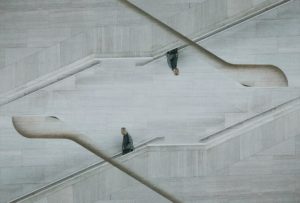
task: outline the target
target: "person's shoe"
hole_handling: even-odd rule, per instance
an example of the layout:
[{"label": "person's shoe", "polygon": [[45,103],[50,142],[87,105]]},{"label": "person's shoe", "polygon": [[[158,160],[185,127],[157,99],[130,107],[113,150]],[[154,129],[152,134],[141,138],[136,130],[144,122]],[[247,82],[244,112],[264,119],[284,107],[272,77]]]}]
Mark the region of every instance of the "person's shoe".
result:
[{"label": "person's shoe", "polygon": [[177,75],[175,76],[179,75],[179,69],[178,68],[174,68],[173,71],[174,75]]}]

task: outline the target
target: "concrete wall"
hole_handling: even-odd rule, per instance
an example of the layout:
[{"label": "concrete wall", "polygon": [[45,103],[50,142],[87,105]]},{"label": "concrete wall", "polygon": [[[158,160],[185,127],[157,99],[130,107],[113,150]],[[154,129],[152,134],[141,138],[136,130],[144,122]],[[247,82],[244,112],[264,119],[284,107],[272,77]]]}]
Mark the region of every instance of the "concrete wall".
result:
[{"label": "concrete wall", "polygon": [[[118,150],[120,145],[119,128],[126,125],[136,140],[149,136],[158,135],[166,136],[167,143],[197,142],[199,138],[237,122],[300,95],[299,90],[295,88],[245,88],[238,85],[232,80],[215,69],[200,57],[198,53],[191,49],[186,49],[180,52],[179,67],[182,75],[175,78],[167,67],[165,57],[142,67],[135,67],[136,59],[103,60],[100,65],[76,75],[0,108],[1,118],[0,127],[0,174],[1,202],[7,200],[30,191],[89,164],[98,159],[74,144],[64,141],[54,141],[28,140],[19,136],[14,130],[11,124],[11,116],[20,114],[55,115],[63,118],[67,122],[83,131],[96,141],[106,150]],[[288,24],[294,29],[298,24],[298,0],[274,11],[268,13],[282,19],[287,13],[282,11],[287,7],[289,15],[293,15],[293,20]],[[285,60],[286,53],[278,53],[277,57],[284,66],[291,62],[298,64],[296,57]],[[235,58],[236,54],[232,43],[222,45],[223,49],[231,50],[231,58]],[[260,50],[263,43],[252,44],[250,39],[251,49]],[[74,57],[70,54],[70,59],[86,52],[80,51],[74,47]],[[277,30],[286,34],[285,24],[281,23]],[[247,59],[251,54],[239,55],[241,59]],[[242,35],[244,32],[232,33],[227,34],[234,36]],[[298,52],[290,50],[289,55],[297,56]],[[248,26],[252,28],[251,21],[244,24],[244,29]],[[271,56],[273,48],[267,49]],[[67,45],[72,49],[74,42]],[[269,39],[265,32],[265,42]],[[214,44],[219,43],[216,37]],[[249,29],[245,34],[250,34]],[[215,40],[212,36],[211,43]],[[242,42],[247,44],[246,39]],[[293,36],[294,32],[288,36]]]},{"label": "concrete wall", "polygon": [[300,50],[299,46],[300,32],[299,26],[296,25],[299,20],[300,1],[296,0],[289,3],[277,9],[252,19],[248,22],[230,29],[218,34],[211,38],[201,42],[200,44],[222,58],[232,63],[238,63],[273,64],[281,68],[286,73],[291,87],[299,87],[300,83],[299,76],[299,66]]},{"label": "concrete wall", "polygon": [[[0,69],[0,93],[4,93],[8,91],[26,84],[40,77],[61,69],[86,57],[110,56],[123,54],[125,53],[129,55],[135,53],[138,55],[142,53],[150,52],[151,47],[146,43],[142,43],[147,40],[151,42],[151,36],[147,35],[151,32],[143,32],[139,30],[144,30],[145,26],[124,26],[119,26],[102,27],[95,29],[91,29],[90,32],[85,32],[74,36],[57,44],[22,59],[17,62],[2,69]],[[112,33],[115,34],[114,38],[118,40],[106,40],[110,38]]]},{"label": "concrete wall", "polygon": [[[299,143],[300,135],[288,139],[281,143],[260,152],[248,158],[231,165],[222,170],[217,171],[216,175],[187,177],[183,176],[163,178],[163,177],[152,179],[157,184],[165,188],[170,192],[182,198],[186,202],[227,202],[225,203],[234,202],[296,202],[300,199],[299,192],[299,159]],[[135,186],[125,187],[117,192],[109,196],[110,200],[106,200],[107,202],[120,200],[124,200],[138,202],[151,202],[152,199],[158,202],[168,202],[147,188],[137,184]],[[179,150],[181,166],[185,166],[186,160],[196,159],[200,155],[195,152],[187,151],[187,157],[184,156],[184,152]],[[200,167],[194,164],[194,171],[192,173]],[[175,160],[175,156],[169,155],[170,159]],[[164,155],[169,156],[164,151]]]},{"label": "concrete wall", "polygon": [[[300,171],[299,166],[300,162],[299,151],[300,129],[298,125],[300,117],[300,105],[299,100],[282,110],[274,113],[272,118],[253,126],[249,126],[243,131],[238,130],[222,137],[216,137],[205,144],[167,145],[151,145],[119,159],[130,168],[153,181],[176,196],[187,202],[194,200],[222,202],[227,201],[237,201],[250,202],[254,199],[262,203],[267,199],[271,202],[279,199],[292,202],[299,197],[299,180]],[[131,200],[152,202],[155,198],[156,202],[165,202],[165,200],[116,169],[106,165],[95,170],[48,190],[22,202],[43,202],[50,203],[61,200],[78,203],[95,202],[99,200]]]},{"label": "concrete wall", "polygon": [[[248,158],[238,162],[220,171],[215,175],[204,176],[182,177],[156,178],[152,180],[162,187],[166,188],[173,194],[175,194],[186,202],[245,202],[296,202],[300,199],[299,192],[299,159],[299,135],[287,140],[279,144],[262,151]],[[146,187],[136,184],[135,186],[125,187],[111,195],[106,202],[121,200],[135,200],[135,202],[150,202],[154,199],[157,202],[167,202]],[[184,152],[180,154],[182,166],[185,163]],[[194,151],[192,159],[196,158],[198,154]],[[191,160],[191,151],[190,155],[185,158]],[[169,155],[169,159],[174,159],[174,156]],[[194,166],[195,170],[200,167]]]},{"label": "concrete wall", "polygon": [[[107,34],[101,38],[107,42],[119,41],[120,39],[123,46],[110,46],[110,50],[105,50],[104,56],[108,54],[111,56],[149,56],[166,50],[178,43],[177,39],[164,32],[156,26],[148,23],[148,21],[119,4],[116,0],[103,0],[99,1],[91,0],[86,1],[76,0],[38,2],[31,0],[5,1],[0,2],[0,25],[1,29],[0,38],[0,69],[14,63],[25,57],[58,43],[82,32],[88,32],[92,28],[99,27],[99,29],[105,29]],[[201,35],[222,25],[238,19],[246,13],[253,12],[279,0],[250,1],[203,1],[183,1],[170,4],[170,2],[151,4],[143,1],[139,1],[139,5],[145,9],[149,9],[160,12],[159,17],[176,24],[176,29],[187,31],[188,36],[193,37]],[[135,49],[135,43],[131,43],[132,39],[136,39],[135,35],[140,36],[151,36],[143,38],[143,43],[139,44],[139,49]],[[130,39],[123,36],[125,31],[127,35],[133,35]]]},{"label": "concrete wall", "polygon": [[[0,108],[1,117],[0,146],[2,164],[0,168],[1,190],[1,197],[5,200],[21,195],[52,181],[84,167],[98,159],[85,150],[71,142],[58,140],[30,140],[20,137],[14,129],[11,122],[11,115],[54,115],[59,117],[76,129],[85,133],[98,143],[101,148],[111,153],[119,151],[121,143],[120,128],[126,126],[136,142],[147,137],[160,136],[166,136],[166,143],[176,143],[197,142],[201,136],[205,136],[216,130],[223,129],[226,123],[225,117],[229,114],[254,114],[264,110],[299,95],[297,90],[280,88],[250,89],[237,86],[236,83],[195,57],[194,52],[182,52],[180,64],[185,67],[181,72],[181,76],[175,77],[167,66],[165,60],[158,61],[143,67],[135,66],[136,59],[110,59],[104,60],[98,65],[6,105]],[[264,102],[264,98],[256,95],[268,95],[268,103]]]},{"label": "concrete wall", "polygon": [[106,0],[96,1],[92,0],[84,1],[56,1],[38,2],[30,0],[24,1],[0,1],[1,20],[0,21],[1,33],[0,37],[1,41],[1,68],[2,68],[38,51],[58,43],[82,32],[88,32],[91,28],[105,26],[109,25],[113,26],[117,24],[124,25],[138,24],[141,20],[138,16],[134,15],[122,7],[115,0]]},{"label": "concrete wall", "polygon": [[[122,20],[116,24],[102,25],[98,25],[93,29],[85,29],[83,33],[71,37],[53,46],[46,48],[41,51],[24,58],[0,70],[1,81],[0,94],[25,84],[37,78],[53,71],[59,69],[84,57],[95,54],[99,57],[152,55],[154,50],[161,51],[160,49],[166,50],[165,44],[173,46],[171,41],[175,39],[177,43],[179,39],[176,39],[156,25],[151,24],[145,19],[140,17],[132,11],[128,11],[128,9],[118,6],[114,2],[108,5],[124,14],[131,16],[129,25],[121,22],[127,17],[123,16]],[[210,4],[204,4],[204,2],[200,2],[200,7],[195,4],[194,10],[199,11],[206,10],[210,8],[218,9],[226,14],[226,22],[221,19],[216,19],[211,22],[199,22],[200,27],[191,27],[195,30],[188,29],[192,33],[196,33],[200,35],[197,30],[204,30],[202,34],[221,25],[215,23],[215,21],[225,23],[239,19],[242,15],[234,15],[226,10],[214,6]],[[268,80],[259,83],[268,84],[265,86],[272,86],[277,83],[282,85],[282,81],[277,82],[276,76],[276,71],[272,71],[275,75],[269,78],[266,76],[270,71],[258,72],[240,74],[235,70],[231,71],[225,71],[235,79],[247,78],[242,80],[248,84],[253,85],[250,78],[253,74],[255,79],[259,74],[263,80]],[[246,6],[241,6],[242,9],[249,9],[253,12],[268,4],[265,2],[262,4],[250,4]],[[36,5],[28,4],[30,12],[41,7],[44,9],[48,7],[45,5]],[[16,10],[20,12],[17,8],[24,6],[23,2],[17,5],[15,1],[11,6],[12,11]],[[106,5],[106,0],[96,7]],[[168,4],[164,6],[167,10],[171,10]],[[9,5],[4,4],[3,8],[10,8]],[[184,23],[178,23],[178,26],[184,27]],[[211,13],[220,13],[217,9]],[[87,3],[87,7],[93,5],[94,1],[91,5]],[[279,73],[279,80],[283,77]],[[192,14],[187,9],[186,13]],[[68,3],[60,6],[68,6]],[[207,19],[213,19],[208,15]],[[158,5],[152,5],[154,8]],[[242,73],[248,70],[244,69]],[[193,16],[197,15],[193,12]],[[54,3],[54,8],[57,8]]]},{"label": "concrete wall", "polygon": [[[2,164],[0,168],[1,180],[1,200],[6,201],[56,179],[79,169],[95,161],[96,157],[74,144],[66,141],[30,140],[20,137],[14,129],[11,123],[11,116],[31,114],[42,115],[56,115],[79,130],[84,132],[97,142],[102,149],[112,152],[120,149],[120,128],[125,125],[136,141],[155,135],[167,136],[169,141],[176,142],[183,139],[197,141],[201,133],[206,133],[207,128],[216,126],[223,127],[224,123],[224,112],[240,112],[240,109],[231,104],[218,101],[220,94],[208,96],[207,94],[203,95],[205,89],[214,86],[214,81],[224,81],[223,85],[228,85],[228,90],[235,86],[231,81],[226,81],[212,69],[206,67],[206,76],[210,76],[205,80],[201,80],[197,77],[192,79],[191,74],[200,71],[189,67],[190,74],[186,73],[186,76],[175,78],[166,66],[165,61],[159,62],[154,66],[134,67],[135,59],[114,59],[103,61],[97,66],[50,86],[0,108],[1,116],[0,145]],[[192,97],[196,100],[185,99],[183,97]],[[179,95],[180,99],[174,101]]]},{"label": "concrete wall", "polygon": [[[152,1],[142,0],[130,0],[135,4],[161,20],[176,30],[193,39],[197,38],[228,24],[238,20],[243,17],[275,3],[282,2],[279,0],[264,0],[260,1],[252,0],[226,0],[222,1],[214,0],[198,0],[176,1],[162,1],[156,0]],[[165,47],[160,47],[163,45],[172,48],[183,44],[175,38],[171,41],[164,37],[164,35],[159,34],[160,37],[153,37],[154,50],[154,56],[165,51]],[[175,7],[180,7],[181,11],[165,17],[165,11]]]}]

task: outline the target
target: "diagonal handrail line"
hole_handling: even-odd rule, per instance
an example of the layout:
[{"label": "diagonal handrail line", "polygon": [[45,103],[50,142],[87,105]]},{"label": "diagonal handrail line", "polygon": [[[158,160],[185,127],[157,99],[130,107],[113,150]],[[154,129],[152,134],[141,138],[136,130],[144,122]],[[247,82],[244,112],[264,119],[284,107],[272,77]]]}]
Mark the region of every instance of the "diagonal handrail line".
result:
[{"label": "diagonal handrail line", "polygon": [[[38,194],[42,192],[46,191],[54,187],[62,184],[67,181],[75,178],[80,176],[82,174],[97,168],[106,163],[107,163],[105,160],[98,162],[91,165],[73,173],[65,177],[59,179],[49,184],[35,190],[29,193],[10,201],[8,202],[11,203],[16,203]],[[148,144],[159,140],[164,139],[164,137],[153,137],[155,138],[151,138],[141,143],[136,146],[136,149],[140,149]],[[112,156],[111,159],[115,159],[120,157],[122,156],[122,152],[119,152]]]},{"label": "diagonal handrail line", "polygon": [[269,65],[247,64],[233,64],[226,61],[216,55],[198,44],[194,41],[180,32],[163,22],[146,11],[137,6],[133,3],[128,0],[117,0],[120,2],[130,9],[147,18],[154,23],[171,34],[172,34],[186,43],[201,53],[209,59],[210,63],[214,65],[216,69],[221,69],[220,66],[221,65],[223,70],[224,69],[238,69],[242,67],[243,68],[251,69],[259,67],[264,68],[269,68],[274,69],[279,72],[279,73],[283,79],[286,86],[288,86],[288,81],[286,76],[282,70],[278,67],[273,65],[267,64]]},{"label": "diagonal handrail line", "polygon": [[204,48],[188,37],[187,37],[180,32],[176,30],[152,15],[144,10],[137,6],[133,3],[128,0],[118,0],[129,8],[136,11],[138,13],[143,16],[147,18],[156,24],[170,33],[174,35],[185,42],[189,45],[193,47],[197,50],[205,55],[210,59],[213,61],[216,61],[221,64],[225,66],[230,65],[234,65],[232,66],[239,65],[244,65],[242,64],[232,64],[226,61],[214,54],[208,50]]},{"label": "diagonal handrail line", "polygon": [[[233,22],[217,28],[201,36],[194,38],[193,39],[194,42],[199,42],[217,34],[247,21],[262,14],[280,6],[282,6],[287,3],[293,0],[283,0],[279,2],[277,2],[267,7],[261,9],[253,13],[251,13]],[[147,61],[139,63],[136,65],[142,66],[146,65],[160,58],[165,56],[165,53],[159,53],[151,59]],[[188,44],[185,44],[178,47],[175,47],[179,50],[183,49],[189,46]]]},{"label": "diagonal handrail line", "polygon": [[[261,124],[260,120],[265,120],[266,115],[267,117],[277,115],[282,115],[284,112],[293,110],[293,108],[296,104],[299,108],[300,97],[296,97],[296,98],[279,105],[259,114],[259,115],[250,118],[237,124],[220,131],[211,135],[200,140],[200,143],[186,144],[181,144],[177,146],[192,146],[190,145],[203,147],[205,148],[209,144],[220,139],[225,132],[227,136],[228,133],[232,133],[241,129],[238,127],[247,127],[250,122],[250,125],[253,121],[253,119],[257,120],[258,118],[260,122],[255,122],[255,124],[259,125]],[[86,168],[57,181],[37,190],[19,198],[9,202],[10,203],[15,203],[37,194],[53,187],[61,183],[71,179],[78,176],[83,173],[91,170],[99,166],[104,163],[105,163],[103,160],[102,162],[94,164]],[[164,137],[157,137],[150,140],[149,140],[139,145],[138,145],[137,149],[147,145],[149,143],[155,140],[161,139]],[[111,158],[116,158],[120,156],[120,153],[116,154]],[[159,144],[155,144],[152,146],[161,146],[163,145]],[[168,145],[168,144],[164,144],[163,146],[169,146]],[[172,146],[175,144],[169,144]]]},{"label": "diagonal handrail line", "polygon": [[182,40],[186,43],[190,45],[200,52],[204,54],[210,59],[213,61],[217,60],[217,61],[223,65],[227,65],[227,62],[218,57],[211,52],[199,45],[195,42],[179,32],[160,20],[147,12],[134,4],[131,2],[127,0],[119,0],[119,2],[120,2],[129,8],[133,10],[139,14],[147,18],[165,30],[174,35],[178,38]]},{"label": "diagonal handrail line", "polygon": [[292,108],[297,105],[299,105],[300,100],[300,96],[290,100],[272,108],[253,116],[247,119],[237,123],[224,129],[209,135],[200,139],[200,143],[206,144],[207,143],[211,141],[213,141],[225,135],[232,134],[232,133],[248,127],[252,125],[260,125],[261,123],[262,122],[268,118],[272,117],[272,116],[284,113]]},{"label": "diagonal handrail line", "polygon": [[[0,106],[7,104],[15,100],[32,93],[40,89],[58,81],[67,77],[68,77],[66,73],[65,74],[64,72],[63,77],[57,76],[56,78],[52,78],[52,81],[51,81],[46,84],[39,78],[36,78],[37,81],[39,81],[39,84],[35,83],[35,81],[30,82],[29,84],[25,84],[19,87],[13,89],[1,95],[0,96]],[[282,1],[274,4],[257,12],[245,17],[242,19],[217,29],[205,35],[195,39],[189,41],[189,42],[193,42],[193,40],[196,42],[194,42],[198,47],[200,46],[196,43],[200,40],[204,39],[220,32],[229,28],[233,26],[241,23],[249,19],[258,15],[274,8],[290,1],[292,0],[282,0]],[[165,54],[161,54],[148,61],[144,62],[137,63],[137,65],[144,65],[161,57]],[[42,77],[44,81],[50,81],[45,77],[52,77],[53,75],[57,75],[57,73],[50,73]],[[99,60],[100,59],[95,59],[98,60],[95,64],[90,65],[86,65],[86,67],[77,72],[79,72],[99,63]],[[188,46],[188,44],[187,44],[180,46],[179,49],[182,49]],[[69,75],[76,74],[76,72],[71,71]],[[177,36],[184,36],[179,33],[176,34],[180,34]],[[171,32],[175,31],[176,30],[171,30]],[[60,70],[59,70],[55,72],[60,72]],[[68,66],[72,65],[73,64],[69,64]],[[157,21],[159,21],[158,18]],[[83,33],[78,33],[81,34]],[[78,62],[73,62],[76,63]]]},{"label": "diagonal handrail line", "polygon": [[158,194],[175,203],[179,203],[183,202],[165,189],[159,186],[147,178],[133,170],[117,160],[113,159],[107,154],[86,135],[74,130],[58,118],[53,116],[12,116],[12,122],[17,132],[21,134],[22,136],[33,139],[67,139],[72,141],[80,145],[86,149],[109,163],[113,166],[120,170],[142,184],[146,186]]},{"label": "diagonal handrail line", "polygon": [[89,55],[91,56],[86,57],[66,66],[57,70],[35,79],[32,81],[19,87],[17,87],[5,93],[0,95],[0,106],[7,104],[25,96],[41,89],[55,83],[81,72],[85,70],[101,63],[101,60],[93,55]]}]

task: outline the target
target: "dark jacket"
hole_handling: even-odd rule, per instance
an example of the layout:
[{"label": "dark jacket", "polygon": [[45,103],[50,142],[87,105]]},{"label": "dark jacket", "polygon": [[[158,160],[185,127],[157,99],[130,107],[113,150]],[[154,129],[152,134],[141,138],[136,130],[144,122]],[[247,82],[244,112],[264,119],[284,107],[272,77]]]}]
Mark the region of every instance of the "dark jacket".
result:
[{"label": "dark jacket", "polygon": [[127,133],[127,134],[123,136],[122,149],[123,154],[125,154],[129,152],[134,150],[133,141],[131,136]]},{"label": "dark jacket", "polygon": [[170,51],[168,51],[166,55],[167,57],[168,64],[171,69],[173,69],[177,68],[178,53],[178,49],[177,48]]}]

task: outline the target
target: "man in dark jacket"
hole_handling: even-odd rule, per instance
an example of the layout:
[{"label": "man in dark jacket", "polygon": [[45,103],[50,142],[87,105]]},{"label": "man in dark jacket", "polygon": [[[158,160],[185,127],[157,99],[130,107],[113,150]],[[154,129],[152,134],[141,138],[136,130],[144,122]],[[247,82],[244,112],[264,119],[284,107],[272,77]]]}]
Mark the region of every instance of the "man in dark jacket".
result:
[{"label": "man in dark jacket", "polygon": [[175,75],[179,75],[179,69],[177,67],[178,53],[178,49],[176,49],[178,48],[174,49],[170,51],[168,51],[166,55],[167,57],[167,61],[169,66],[172,70]]},{"label": "man in dark jacket", "polygon": [[134,148],[132,138],[127,131],[126,128],[122,127],[124,128],[121,128],[121,133],[123,136],[122,149],[122,153],[123,155],[128,153],[134,150]]}]

